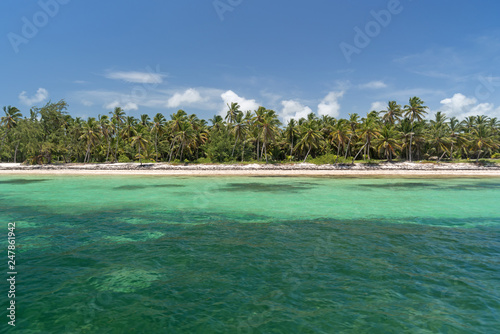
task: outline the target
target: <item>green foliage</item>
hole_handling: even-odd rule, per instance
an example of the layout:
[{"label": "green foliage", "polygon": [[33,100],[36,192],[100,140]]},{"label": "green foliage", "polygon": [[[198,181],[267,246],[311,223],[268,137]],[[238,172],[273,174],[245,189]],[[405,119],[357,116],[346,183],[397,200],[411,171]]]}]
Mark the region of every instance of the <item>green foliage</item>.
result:
[{"label": "green foliage", "polygon": [[396,161],[432,159],[438,161],[457,161],[464,159],[477,162],[484,158],[500,159],[500,123],[497,119],[484,116],[471,116],[462,121],[438,112],[433,119],[423,119],[427,109],[419,98],[415,97],[403,108],[395,101],[390,101],[387,110],[370,112],[365,118],[353,113],[349,119],[339,119],[328,116],[317,117],[314,113],[298,120],[290,120],[284,127],[279,121],[275,111],[260,107],[256,110],[242,112],[236,103],[228,104],[228,114],[226,120],[218,114],[209,120],[211,124],[181,110],[170,116],[170,121],[159,113],[151,120],[148,115],[143,115],[138,119],[117,108],[108,115],[102,115],[84,120],[70,116],[66,111],[67,105],[64,100],[54,103],[49,103],[40,108],[34,107],[24,117],[17,108],[10,106],[2,108],[5,115],[0,115],[0,161],[36,163],[102,162],[111,161],[130,162],[134,157],[142,161],[172,161],[176,163],[264,163],[271,162],[294,163],[302,161],[318,164],[350,163],[356,161],[364,163],[372,163],[376,161]]},{"label": "green foliage", "polygon": [[225,162],[230,160],[233,146],[233,144],[229,136],[225,135],[221,130],[217,132],[213,133],[212,132],[210,142],[205,146],[207,156],[211,161],[220,163]]},{"label": "green foliage", "polygon": [[306,162],[311,163],[318,165],[332,164],[345,162],[344,161],[343,157],[338,157],[338,156],[334,154],[329,153],[324,155],[313,158],[309,156]]},{"label": "green foliage", "polygon": [[213,162],[208,158],[200,158],[196,160],[195,163],[200,164],[210,164]]},{"label": "green foliage", "polygon": [[127,155],[122,154],[122,155],[119,156],[118,161],[120,163],[127,163],[131,162],[131,161]]}]

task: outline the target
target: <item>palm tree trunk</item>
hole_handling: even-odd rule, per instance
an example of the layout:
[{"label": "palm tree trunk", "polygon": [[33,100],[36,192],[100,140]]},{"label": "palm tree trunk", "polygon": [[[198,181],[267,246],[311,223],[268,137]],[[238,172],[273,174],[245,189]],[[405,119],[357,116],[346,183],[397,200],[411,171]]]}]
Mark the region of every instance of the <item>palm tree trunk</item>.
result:
[{"label": "palm tree trunk", "polygon": [[19,142],[16,144],[14,158],[14,163],[18,162],[17,161],[17,154],[18,150]]},{"label": "palm tree trunk", "polygon": [[260,142],[258,137],[257,140],[257,161],[260,161],[259,156],[259,146]]},{"label": "palm tree trunk", "polygon": [[304,159],[303,163],[305,163],[310,152],[312,148],[312,145],[309,145],[309,148],[307,153]]},{"label": "palm tree trunk", "polygon": [[339,142],[337,150],[337,153],[335,163],[337,164],[340,152],[340,142]]},{"label": "palm tree trunk", "polygon": [[352,162],[352,165],[356,159],[363,150],[368,143],[365,143],[365,144],[359,151],[353,159]]},{"label": "palm tree trunk", "polygon": [[264,151],[264,149],[266,145],[265,140],[262,145],[261,151],[261,155],[260,153],[261,158],[262,158]]},{"label": "palm tree trunk", "polygon": [[169,159],[168,162],[171,162],[173,150],[174,145],[176,140],[174,139],[172,142],[170,149],[169,155]]},{"label": "palm tree trunk", "polygon": [[409,161],[412,162],[412,146],[413,130],[413,121],[412,123],[412,133],[410,135],[410,139],[409,154]]},{"label": "palm tree trunk", "polygon": [[3,150],[4,145],[8,130],[8,128],[6,128],[4,135],[2,139],[2,144],[0,150],[0,154]]},{"label": "palm tree trunk", "polygon": [[158,135],[158,131],[155,131],[155,152],[156,162],[158,162],[158,153],[157,146],[158,138],[157,140]]},{"label": "palm tree trunk", "polygon": [[184,142],[182,142],[181,145],[181,151],[180,160],[182,163],[183,154]]},{"label": "palm tree trunk", "polygon": [[116,141],[115,157],[115,162],[119,161],[117,159],[118,152],[119,140],[119,127],[117,128]]},{"label": "palm tree trunk", "polygon": [[109,161],[110,147],[111,144],[109,135],[108,134],[107,141],[107,150],[106,161]]},{"label": "palm tree trunk", "polygon": [[239,137],[239,133],[238,132],[236,139],[235,144],[234,144],[231,157],[235,156],[234,155],[235,148]]},{"label": "palm tree trunk", "polygon": [[84,163],[86,163],[88,158],[89,161],[90,159],[90,143],[89,141],[87,148],[86,154],[84,159]]},{"label": "palm tree trunk", "polygon": [[446,153],[446,151],[443,152],[443,153],[437,161],[438,162],[440,162],[442,158],[443,158]]},{"label": "palm tree trunk", "polygon": [[349,150],[352,137],[352,133],[349,138],[348,144],[346,150],[345,155],[345,159],[347,159],[347,157]]},{"label": "palm tree trunk", "polygon": [[245,146],[246,142],[246,138],[247,137],[243,138],[243,143],[242,156],[242,161],[241,159],[242,163],[244,160]]}]

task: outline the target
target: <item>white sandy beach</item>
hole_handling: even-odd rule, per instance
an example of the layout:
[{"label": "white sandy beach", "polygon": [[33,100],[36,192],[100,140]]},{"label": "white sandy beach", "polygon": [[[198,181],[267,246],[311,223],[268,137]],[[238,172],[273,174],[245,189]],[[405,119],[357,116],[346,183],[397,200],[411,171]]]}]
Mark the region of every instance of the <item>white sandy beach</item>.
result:
[{"label": "white sandy beach", "polygon": [[137,163],[115,164],[77,164],[29,166],[10,163],[0,163],[0,175],[12,174],[23,175],[150,175],[177,176],[310,176],[425,176],[475,177],[500,177],[500,165],[484,167],[473,164],[455,163],[432,164],[412,163],[387,163],[376,165],[357,164],[353,165],[315,165],[311,164],[263,165],[256,164],[240,165],[173,165],[160,163],[156,164],[147,164],[141,165]]}]

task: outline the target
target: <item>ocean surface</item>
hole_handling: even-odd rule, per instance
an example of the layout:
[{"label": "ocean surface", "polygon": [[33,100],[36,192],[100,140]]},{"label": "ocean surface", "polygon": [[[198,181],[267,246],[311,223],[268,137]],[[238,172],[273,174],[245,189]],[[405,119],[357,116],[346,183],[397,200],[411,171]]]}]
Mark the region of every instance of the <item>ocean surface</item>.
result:
[{"label": "ocean surface", "polygon": [[[500,178],[304,178],[270,177],[46,176],[0,176],[0,248],[4,254],[3,276],[7,278],[7,223],[16,222],[16,330],[20,333],[462,333],[500,333]],[[0,333],[7,332],[8,284],[4,278],[2,285]]]}]

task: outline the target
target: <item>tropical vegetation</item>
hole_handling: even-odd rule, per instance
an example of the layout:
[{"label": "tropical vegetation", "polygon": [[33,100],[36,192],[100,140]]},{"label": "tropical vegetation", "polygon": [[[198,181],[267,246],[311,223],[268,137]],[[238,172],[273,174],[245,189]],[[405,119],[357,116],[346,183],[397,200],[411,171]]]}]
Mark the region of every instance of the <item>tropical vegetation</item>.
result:
[{"label": "tropical vegetation", "polygon": [[245,111],[236,103],[227,104],[227,115],[216,115],[207,121],[180,110],[167,118],[159,112],[152,117],[143,113],[139,118],[127,114],[120,108],[116,108],[105,115],[83,119],[71,116],[67,111],[68,104],[63,100],[40,107],[34,107],[24,116],[17,107],[3,106],[4,115],[0,119],[0,162],[24,162],[30,164],[43,164],[59,162],[74,163],[147,161],[152,162],[212,163],[235,162],[295,162],[350,163],[361,160],[414,161],[428,160],[445,161],[464,159],[478,162],[480,158],[500,158],[500,121],[483,115],[469,116],[462,121],[438,111],[431,119],[426,118],[428,109],[419,97],[411,97],[407,105],[402,106],[395,101],[389,101],[385,109],[368,113],[365,117],[353,113],[346,119],[325,116],[319,117],[312,113],[305,118],[288,120],[283,125],[275,111],[262,107],[252,111]]}]

